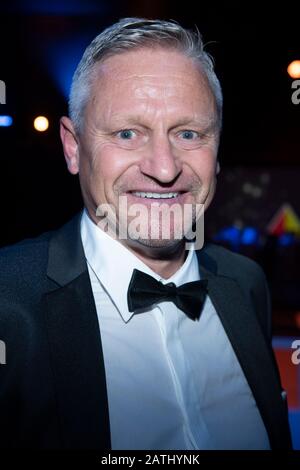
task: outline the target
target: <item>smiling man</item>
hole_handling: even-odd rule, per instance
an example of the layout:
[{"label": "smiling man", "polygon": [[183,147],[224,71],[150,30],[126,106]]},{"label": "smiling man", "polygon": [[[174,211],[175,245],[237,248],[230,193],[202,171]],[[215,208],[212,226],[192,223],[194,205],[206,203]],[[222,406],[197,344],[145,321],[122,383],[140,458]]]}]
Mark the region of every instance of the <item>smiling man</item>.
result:
[{"label": "smiling man", "polygon": [[[201,70],[201,64],[170,45],[163,47],[153,41],[146,46],[140,46],[109,57],[95,64],[93,71],[95,77],[90,87],[90,97],[85,107],[83,123],[77,123],[76,119],[62,118],[61,134],[69,171],[74,174],[79,172],[83,196],[89,217],[98,225],[97,210],[104,203],[115,209],[117,221],[128,222],[133,218],[128,215],[133,204],[145,205],[146,209],[143,236],[133,240],[129,236],[122,242],[151,268],[162,276],[169,277],[176,272],[183,262],[185,254],[183,237],[177,241],[173,234],[183,227],[182,215],[189,204],[195,208],[196,204],[208,206],[214,194],[217,169],[217,154],[220,120],[217,110],[217,104],[207,78]],[[154,202],[172,207],[182,206],[182,211],[177,211],[171,221],[169,238],[162,237],[161,218],[150,212]],[[76,104],[76,82],[74,82],[70,109],[72,117]],[[119,201],[122,196],[127,198],[126,214],[119,213]],[[172,250],[173,255],[164,263],[160,263],[160,256]],[[151,237],[151,229],[155,233],[155,226],[159,236]]]},{"label": "smiling man", "polygon": [[0,443],[4,447],[91,449],[157,449],[161,450],[226,449],[288,449],[290,444],[286,401],[271,348],[269,293],[264,275],[254,262],[215,245],[206,244],[200,249],[187,249],[187,240],[214,196],[219,166],[217,156],[222,115],[222,93],[209,56],[205,53],[200,35],[184,29],[175,22],[127,18],[106,29],[88,46],[74,75],[71,90],[69,116],[61,118],[61,137],[69,172],[79,176],[84,204],[84,211],[59,230],[3,250],[1,254],[1,298],[0,321],[2,338],[6,345],[7,364],[0,369],[0,420],[5,431]]}]

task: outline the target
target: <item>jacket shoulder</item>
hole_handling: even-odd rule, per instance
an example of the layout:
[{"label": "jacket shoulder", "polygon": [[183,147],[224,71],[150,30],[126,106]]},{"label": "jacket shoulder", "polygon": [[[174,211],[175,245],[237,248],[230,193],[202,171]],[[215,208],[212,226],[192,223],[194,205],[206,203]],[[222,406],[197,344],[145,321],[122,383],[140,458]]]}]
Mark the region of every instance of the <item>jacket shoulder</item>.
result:
[{"label": "jacket shoulder", "polygon": [[30,285],[30,292],[40,287],[42,279],[46,277],[46,268],[47,264],[49,240],[52,232],[46,232],[36,238],[26,239],[15,244],[0,249],[0,291],[2,295],[11,290],[13,290],[15,296],[17,297],[27,290],[29,294],[28,288]]},{"label": "jacket shoulder", "polygon": [[222,246],[213,243],[209,243],[204,248],[205,254],[209,257],[215,262],[217,266],[217,270],[218,274],[230,277],[236,277],[239,279],[246,277],[251,277],[256,276],[260,277],[265,277],[263,270],[258,263],[248,257],[232,251]]},{"label": "jacket shoulder", "polygon": [[210,260],[210,264],[214,264],[215,271],[218,275],[233,278],[236,282],[242,291],[246,300],[251,304],[266,336],[270,341],[271,335],[271,298],[268,283],[264,271],[258,263],[246,256],[233,252],[228,249],[216,244],[210,243],[204,247],[204,252],[203,256]]}]

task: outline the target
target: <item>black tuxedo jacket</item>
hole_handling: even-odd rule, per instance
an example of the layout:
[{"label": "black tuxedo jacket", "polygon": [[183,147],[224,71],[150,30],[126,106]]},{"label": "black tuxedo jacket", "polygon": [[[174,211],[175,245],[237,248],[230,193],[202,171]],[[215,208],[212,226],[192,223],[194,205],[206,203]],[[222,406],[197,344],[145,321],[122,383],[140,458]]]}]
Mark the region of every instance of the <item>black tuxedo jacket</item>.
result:
[{"label": "black tuxedo jacket", "polygon": [[[80,213],[59,230],[47,233],[35,239],[25,241],[0,251],[0,339],[6,344],[6,364],[0,364],[0,448],[62,449],[111,449],[105,370],[98,320],[80,235]],[[197,252],[201,275],[208,279],[209,294],[237,356],[254,396],[266,428],[273,449],[288,449],[291,445],[286,402],[282,397],[282,390],[276,364],[270,344],[270,306],[268,290],[264,275],[256,263],[216,245],[210,244]],[[232,413],[236,411],[232,402]]]}]

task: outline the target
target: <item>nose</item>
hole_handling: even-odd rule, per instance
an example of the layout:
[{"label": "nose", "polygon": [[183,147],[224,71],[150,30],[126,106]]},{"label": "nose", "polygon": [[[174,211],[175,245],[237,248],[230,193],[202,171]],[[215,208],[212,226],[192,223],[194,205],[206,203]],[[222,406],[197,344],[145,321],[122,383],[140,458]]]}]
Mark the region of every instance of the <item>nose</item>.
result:
[{"label": "nose", "polygon": [[140,168],[141,172],[149,177],[156,180],[161,183],[168,183],[173,181],[181,172],[181,164],[179,156],[175,154],[175,150],[172,146],[167,135],[160,133],[162,134],[153,136],[149,144],[146,156],[144,153],[141,159]]}]

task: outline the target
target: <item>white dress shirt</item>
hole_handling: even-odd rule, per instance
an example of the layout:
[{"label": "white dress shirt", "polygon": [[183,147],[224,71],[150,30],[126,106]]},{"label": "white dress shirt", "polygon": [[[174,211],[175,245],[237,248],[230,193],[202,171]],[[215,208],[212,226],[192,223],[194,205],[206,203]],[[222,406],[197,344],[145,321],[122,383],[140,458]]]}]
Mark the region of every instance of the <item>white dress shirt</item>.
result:
[{"label": "white dress shirt", "polygon": [[84,210],[81,223],[81,235],[98,316],[104,358],[107,388],[112,449],[174,450],[215,449],[270,449],[269,440],[261,417],[246,379],[213,305],[208,295],[199,320],[191,320],[171,302],[165,301],[140,314],[129,312],[127,304],[127,291],[134,267],[164,282],[174,282],[176,286],[200,279],[197,257],[194,251],[190,250],[184,263],[174,275],[166,280],[154,272],[122,244],[105,233],[94,223]]}]

